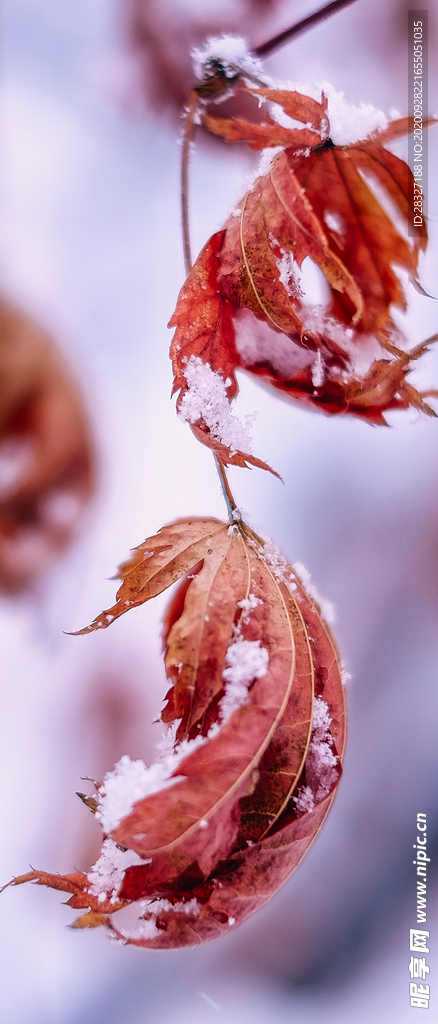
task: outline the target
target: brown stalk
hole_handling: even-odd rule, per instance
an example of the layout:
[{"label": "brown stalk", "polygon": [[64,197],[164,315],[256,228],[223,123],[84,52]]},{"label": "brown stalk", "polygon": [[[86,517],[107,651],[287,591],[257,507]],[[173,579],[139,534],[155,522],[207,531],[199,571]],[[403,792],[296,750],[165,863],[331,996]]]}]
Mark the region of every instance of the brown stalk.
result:
[{"label": "brown stalk", "polygon": [[263,44],[255,48],[251,51],[255,57],[260,57],[265,56],[297,36],[305,32],[309,28],[314,26],[327,19],[340,10],[348,6],[356,0],[332,0],[332,2],[277,35]]}]

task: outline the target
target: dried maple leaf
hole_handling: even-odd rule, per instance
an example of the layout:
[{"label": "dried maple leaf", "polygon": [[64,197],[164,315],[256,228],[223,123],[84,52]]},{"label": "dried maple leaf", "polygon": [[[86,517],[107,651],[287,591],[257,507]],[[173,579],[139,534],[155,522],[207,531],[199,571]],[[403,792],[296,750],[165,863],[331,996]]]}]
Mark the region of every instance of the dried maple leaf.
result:
[{"label": "dried maple leaf", "polygon": [[93,470],[89,429],[79,391],[50,339],[31,320],[2,302],[0,306],[0,471],[1,477],[0,516],[0,586],[6,591],[15,591],[28,584],[34,576],[69,540],[83,506],[90,496],[93,485]]},{"label": "dried maple leaf", "polygon": [[[217,232],[202,250],[183,287],[170,326],[176,326],[171,351],[179,409],[184,406],[190,387],[188,372],[193,357],[207,364],[225,387],[229,402],[237,395],[236,368],[244,368],[294,398],[314,405],[329,413],[349,412],[375,423],[384,423],[385,410],[414,406],[433,416],[433,410],[406,380],[414,362],[426,348],[419,345],[412,353],[403,352],[404,341],[391,316],[392,306],[406,310],[406,297],[393,265],[404,268],[416,284],[419,251],[426,246],[427,236],[425,225],[413,239],[403,238],[367,182],[376,181],[407,225],[412,219],[412,173],[406,164],[386,149],[384,144],[413,129],[412,119],[400,119],[358,143],[336,147],[331,140],[326,98],[319,102],[293,91],[251,88],[245,91],[273,104],[295,122],[305,122],[306,128],[285,127],[268,114],[262,124],[204,114],[203,123],[211,131],[230,141],[245,141],[253,149],[281,146],[265,173],[260,175],[221,231]],[[325,276],[330,300],[326,306],[311,306],[303,299],[300,272],[305,259],[310,258]],[[191,421],[198,440],[215,447],[208,423]],[[365,374],[356,371],[357,359],[370,362]]]},{"label": "dried maple leaf", "polygon": [[[171,684],[161,719],[172,724],[174,747],[149,769],[125,757],[97,788],[97,804],[92,804],[106,836],[101,856],[90,872],[59,876],[33,870],[13,883],[32,881],[71,893],[69,905],[88,912],[75,923],[77,927],[104,925],[124,942],[160,948],[193,944],[213,937],[239,922],[270,897],[302,857],[325,816],[339,778],[344,744],[344,706],[339,661],[334,642],[314,600],[306,592],[301,581],[272,544],[265,545],[240,519],[231,525],[212,519],[195,519],[175,521],[139,546],[119,571],[122,582],[114,604],[81,633],[107,627],[114,619],[180,581],[165,618],[165,667]],[[139,930],[132,933],[117,927],[110,916],[130,903],[149,900],[141,906]]]}]

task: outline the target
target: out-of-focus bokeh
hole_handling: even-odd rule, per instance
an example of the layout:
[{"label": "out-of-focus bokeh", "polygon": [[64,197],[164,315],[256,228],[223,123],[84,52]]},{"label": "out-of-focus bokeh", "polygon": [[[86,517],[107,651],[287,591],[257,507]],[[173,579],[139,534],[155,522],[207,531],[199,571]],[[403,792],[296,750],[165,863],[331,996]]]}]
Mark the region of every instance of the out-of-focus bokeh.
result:
[{"label": "out-of-focus bokeh", "polygon": [[[7,301],[44,326],[55,339],[82,391],[98,457],[98,488],[74,544],[22,593],[0,598],[1,664],[1,883],[32,866],[62,872],[89,868],[101,847],[98,825],[75,795],[83,777],[100,778],[123,753],[150,760],[161,727],[153,724],[166,688],[161,658],[160,620],[166,599],[131,612],[108,630],[79,639],[65,634],[86,624],[114,598],[113,573],[129,548],[180,515],[226,514],[211,456],[175,417],[166,329],[183,277],[179,211],[180,101],[191,75],[187,48],[210,32],[237,31],[255,45],[313,9],[309,2],[225,3],[214,0],[129,0],[4,0],[1,19],[0,138],[0,288]],[[271,537],[291,561],[305,563],[319,591],[335,605],[336,632],[348,670],[349,732],[344,774],[330,817],[302,865],[265,909],[223,940],[192,950],[155,953],[112,945],[101,931],[73,932],[65,927],[73,918],[56,893],[32,886],[6,890],[0,900],[1,1017],[10,1024],[190,1024],[224,1019],[245,1024],[409,1022],[418,1011],[409,1007],[409,929],[416,927],[416,879],[413,861],[417,812],[428,814],[428,913],[431,1014],[438,998],[436,938],[438,631],[438,425],[431,419],[393,412],[387,429],[295,408],[241,374],[240,416],[257,409],[253,451],[280,471],[285,485],[258,471],[230,471],[235,495],[260,532]],[[407,3],[361,0],[266,60],[269,75],[299,82],[328,80],[353,103],[370,102],[384,111],[407,112]],[[239,200],[258,157],[200,134],[192,169],[193,248],[196,252]],[[420,266],[426,292],[437,295],[438,201],[434,177],[438,132],[431,130],[429,146],[430,247]],[[399,318],[414,345],[438,330],[438,306],[409,287],[409,313]],[[417,387],[438,387],[438,356],[432,350],[412,377]],[[430,110],[435,109],[437,14],[429,10]],[[404,140],[394,151],[406,157]]]},{"label": "out-of-focus bokeh", "polygon": [[80,393],[52,340],[30,319],[3,301],[0,305],[0,589],[11,595],[32,586],[35,579],[71,540],[93,488],[93,467],[92,442]]}]

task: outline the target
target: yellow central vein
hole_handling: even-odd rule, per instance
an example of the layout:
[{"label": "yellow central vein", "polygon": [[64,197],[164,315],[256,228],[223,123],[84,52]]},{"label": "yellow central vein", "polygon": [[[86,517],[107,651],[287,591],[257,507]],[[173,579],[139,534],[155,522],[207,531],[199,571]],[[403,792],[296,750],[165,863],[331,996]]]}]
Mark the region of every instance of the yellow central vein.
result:
[{"label": "yellow central vein", "polygon": [[277,323],[263,303],[256,287],[253,276],[251,272],[245,249],[243,234],[243,222],[247,201],[250,193],[248,192],[244,200],[240,224],[240,239],[243,258],[248,277],[256,298],[263,312],[273,324],[275,328],[283,332],[283,328]]}]

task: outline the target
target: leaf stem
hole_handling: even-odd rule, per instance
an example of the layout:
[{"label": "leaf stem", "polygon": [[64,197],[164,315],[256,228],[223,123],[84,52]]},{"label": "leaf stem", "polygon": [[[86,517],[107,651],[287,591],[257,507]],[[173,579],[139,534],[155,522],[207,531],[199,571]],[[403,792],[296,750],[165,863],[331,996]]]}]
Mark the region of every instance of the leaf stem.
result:
[{"label": "leaf stem", "polygon": [[214,456],[216,465],[222,488],[224,498],[230,518],[234,520],[239,519],[240,521],[240,514],[229,484],[224,466],[219,460],[215,454]]},{"label": "leaf stem", "polygon": [[302,20],[261,45],[251,50],[254,55],[258,57],[262,57],[278,48],[291,39],[304,32],[309,28],[328,18],[340,10],[348,6],[356,0],[333,0],[333,1],[311,15]]},{"label": "leaf stem", "polygon": [[195,90],[191,91],[185,115],[185,120],[182,147],[181,170],[181,215],[184,261],[186,277],[189,273],[192,265],[190,238],[189,211],[189,171],[190,149],[194,134],[196,116],[199,98]]}]

